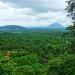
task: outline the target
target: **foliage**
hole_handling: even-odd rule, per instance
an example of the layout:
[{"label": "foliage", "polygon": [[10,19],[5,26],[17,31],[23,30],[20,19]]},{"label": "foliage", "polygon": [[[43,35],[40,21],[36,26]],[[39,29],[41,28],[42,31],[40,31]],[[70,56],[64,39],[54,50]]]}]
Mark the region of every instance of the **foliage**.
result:
[{"label": "foliage", "polygon": [[66,9],[68,12],[69,13],[68,16],[70,16],[72,19],[73,20],[75,21],[75,0],[68,0],[67,3],[68,4]]},{"label": "foliage", "polygon": [[31,31],[19,32],[21,33],[15,32],[0,32],[0,75],[73,75],[75,74],[74,69],[75,71],[75,55],[74,57],[73,53],[69,52],[67,48],[66,49],[67,43],[66,45],[67,40],[70,40],[70,37],[61,38],[61,37],[64,32],[62,31],[51,31],[47,30],[43,31],[33,31],[29,30]]}]

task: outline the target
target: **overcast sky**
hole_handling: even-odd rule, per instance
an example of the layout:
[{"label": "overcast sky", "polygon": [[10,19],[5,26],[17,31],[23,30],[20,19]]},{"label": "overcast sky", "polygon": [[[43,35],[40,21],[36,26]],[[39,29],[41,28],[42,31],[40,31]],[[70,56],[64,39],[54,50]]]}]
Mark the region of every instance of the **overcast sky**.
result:
[{"label": "overcast sky", "polygon": [[10,24],[16,25],[20,25],[28,27],[31,27],[36,26],[34,27],[42,26],[46,26],[51,24],[57,22],[65,26],[70,22],[70,21],[71,20],[66,17],[66,13],[64,9],[65,9],[66,6],[65,1],[66,0],[0,0],[0,26],[5,25],[12,25]]}]

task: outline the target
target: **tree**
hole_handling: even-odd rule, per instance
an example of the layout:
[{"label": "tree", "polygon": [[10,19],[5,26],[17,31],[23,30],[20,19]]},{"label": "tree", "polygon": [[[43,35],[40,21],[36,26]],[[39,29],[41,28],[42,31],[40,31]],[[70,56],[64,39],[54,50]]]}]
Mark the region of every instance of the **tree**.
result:
[{"label": "tree", "polygon": [[71,23],[73,24],[68,27],[67,28],[67,33],[71,35],[72,34],[74,38],[75,36],[75,0],[69,0],[67,1],[66,1],[68,5],[67,4],[66,10],[68,13],[68,17],[70,17],[71,18],[73,22]]},{"label": "tree", "polygon": [[66,1],[67,3],[66,11],[68,12],[68,18],[69,16],[72,20],[72,25],[70,25],[66,28],[66,32],[65,36],[67,34],[68,35],[72,38],[71,39],[69,43],[71,43],[69,45],[69,49],[72,50],[74,50],[75,52],[75,42],[74,44],[75,36],[75,0],[70,0]]},{"label": "tree", "polygon": [[73,20],[75,21],[75,0],[69,0],[65,2],[67,2],[67,4],[68,4],[66,9],[68,12],[69,13],[68,16],[70,16],[72,19]]}]

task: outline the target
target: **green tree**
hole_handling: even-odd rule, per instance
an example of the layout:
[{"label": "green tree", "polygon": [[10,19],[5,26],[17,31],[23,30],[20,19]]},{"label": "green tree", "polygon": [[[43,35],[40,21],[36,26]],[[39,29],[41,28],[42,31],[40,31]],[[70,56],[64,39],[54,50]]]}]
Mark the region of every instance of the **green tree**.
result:
[{"label": "green tree", "polygon": [[17,72],[16,75],[35,75],[35,73],[32,67],[27,65],[26,66],[22,66],[17,68]]},{"label": "green tree", "polygon": [[71,23],[73,24],[68,27],[67,28],[67,34],[68,32],[71,36],[71,33],[75,38],[75,0],[69,0],[67,1],[66,1],[68,5],[67,4],[66,10],[68,13],[68,17],[70,17],[71,18],[73,22]]},{"label": "green tree", "polygon": [[72,20],[72,25],[69,25],[66,29],[66,34],[68,34],[71,38],[71,40],[69,40],[69,49],[74,50],[75,52],[75,42],[74,44],[75,36],[75,0],[69,0],[65,2],[67,2],[66,12],[67,10],[68,14],[68,18],[69,16]]}]

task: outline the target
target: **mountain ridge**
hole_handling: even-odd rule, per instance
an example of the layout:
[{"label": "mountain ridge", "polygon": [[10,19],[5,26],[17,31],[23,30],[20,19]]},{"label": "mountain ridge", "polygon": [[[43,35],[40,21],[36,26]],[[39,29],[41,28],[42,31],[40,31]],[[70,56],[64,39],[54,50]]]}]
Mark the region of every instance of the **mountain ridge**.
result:
[{"label": "mountain ridge", "polygon": [[6,26],[2,26],[1,25],[0,30],[25,30],[27,28],[17,25],[4,25]]},{"label": "mountain ridge", "polygon": [[[1,25],[0,30],[24,30],[29,29],[29,28],[17,25],[4,25],[6,26],[2,26]],[[66,28],[62,25],[58,23],[54,23],[50,25],[49,25],[46,27],[38,27],[34,29],[54,29],[52,30],[57,29],[62,29]]]},{"label": "mountain ridge", "polygon": [[56,29],[61,28],[66,28],[64,26],[58,23],[55,23],[48,25],[48,28]]}]

